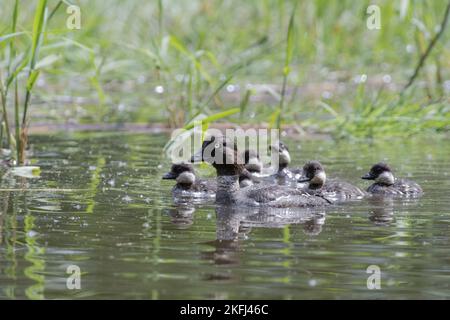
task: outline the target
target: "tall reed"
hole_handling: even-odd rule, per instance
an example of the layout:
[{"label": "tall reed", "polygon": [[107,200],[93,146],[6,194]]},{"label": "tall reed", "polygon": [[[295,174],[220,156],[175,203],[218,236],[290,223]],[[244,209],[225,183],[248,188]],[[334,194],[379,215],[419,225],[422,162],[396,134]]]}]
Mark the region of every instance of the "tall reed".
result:
[{"label": "tall reed", "polygon": [[291,71],[290,65],[292,60],[294,49],[295,44],[294,29],[295,25],[294,22],[295,14],[297,6],[297,2],[292,10],[289,22],[287,33],[286,45],[285,54],[285,58],[283,72],[283,80],[281,92],[281,96],[280,101],[278,107],[276,121],[276,127],[280,130],[282,120],[283,112],[285,101],[287,82],[288,77]]}]

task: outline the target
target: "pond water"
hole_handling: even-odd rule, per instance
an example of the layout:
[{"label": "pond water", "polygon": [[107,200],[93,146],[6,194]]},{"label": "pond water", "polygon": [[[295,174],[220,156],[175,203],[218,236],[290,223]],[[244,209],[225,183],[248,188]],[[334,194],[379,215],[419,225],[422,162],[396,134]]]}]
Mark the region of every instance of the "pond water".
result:
[{"label": "pond water", "polygon": [[[322,160],[329,176],[340,177],[364,187],[368,184],[359,178],[375,161],[388,160],[398,176],[411,177],[423,186],[425,195],[417,200],[356,201],[327,208],[321,212],[290,214],[283,212],[246,212],[241,207],[234,212],[216,208],[214,204],[191,206],[174,205],[171,195],[172,182],[159,179],[171,166],[161,158],[161,149],[168,138],[164,135],[110,133],[68,133],[49,136],[31,136],[33,164],[41,167],[40,179],[26,179],[2,172],[0,199],[0,299],[20,298],[39,299],[70,298],[101,299],[105,298],[174,299],[359,299],[450,298],[450,150],[448,140],[421,140],[391,141],[377,144],[323,141],[285,141],[290,147],[295,165],[301,166],[308,159]],[[81,289],[69,290],[66,285],[69,265],[79,266],[81,273]],[[369,265],[379,266],[381,273],[381,290],[368,290],[367,285]]]}]

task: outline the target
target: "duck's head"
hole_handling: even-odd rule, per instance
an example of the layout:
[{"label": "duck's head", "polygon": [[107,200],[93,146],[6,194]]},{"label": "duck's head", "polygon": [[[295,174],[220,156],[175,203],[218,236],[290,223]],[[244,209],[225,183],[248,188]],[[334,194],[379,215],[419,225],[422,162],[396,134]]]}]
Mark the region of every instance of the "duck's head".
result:
[{"label": "duck's head", "polygon": [[180,163],[178,164],[173,164],[170,171],[163,175],[162,179],[173,179],[177,181],[177,183],[182,185],[189,186],[195,183],[195,179],[196,179],[195,175],[194,170],[191,164],[185,163]]},{"label": "duck's head", "polygon": [[191,157],[191,162],[195,163],[202,162],[206,162],[212,165],[216,170],[218,176],[238,176],[247,171],[244,166],[244,160],[239,155],[237,151],[236,143],[228,141],[223,137],[212,136],[204,140],[202,147],[198,152]]},{"label": "duck's head", "polygon": [[280,140],[279,143],[274,145],[270,145],[270,150],[273,152],[277,152],[279,157],[279,161],[278,164],[280,169],[286,168],[289,164],[291,161],[291,159],[288,147],[283,143]]},{"label": "duck's head", "polygon": [[303,182],[307,182],[309,183],[309,187],[314,189],[317,188],[321,188],[326,181],[326,174],[324,168],[320,162],[315,160],[306,163],[303,167],[303,176],[297,181],[303,183]]},{"label": "duck's head", "polygon": [[259,157],[259,155],[256,151],[247,149],[244,153],[245,168],[250,172],[253,173],[261,173],[263,166],[263,165]]},{"label": "duck's head", "polygon": [[385,163],[380,162],[372,166],[372,167],[369,172],[362,177],[362,179],[370,180],[374,180],[377,183],[385,185],[393,185],[395,181],[394,175],[393,174],[389,166]]},{"label": "duck's head", "polygon": [[253,185],[254,184],[252,175],[249,171],[245,170],[244,172],[240,174],[239,179],[239,184],[241,188],[242,188]]}]

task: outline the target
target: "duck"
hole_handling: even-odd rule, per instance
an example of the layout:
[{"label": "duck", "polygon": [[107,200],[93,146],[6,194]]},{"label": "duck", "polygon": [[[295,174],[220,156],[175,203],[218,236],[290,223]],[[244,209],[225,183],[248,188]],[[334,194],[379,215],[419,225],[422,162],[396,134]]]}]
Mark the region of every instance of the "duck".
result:
[{"label": "duck", "polygon": [[359,199],[365,196],[366,194],[363,190],[345,181],[338,179],[328,179],[323,166],[318,160],[313,160],[307,162],[303,167],[303,172],[302,177],[297,181],[308,184],[302,188],[311,193],[320,193],[330,199],[336,200],[355,199]]},{"label": "duck", "polygon": [[419,196],[423,194],[423,190],[419,184],[413,181],[404,179],[396,179],[389,165],[383,162],[381,162],[372,166],[369,172],[360,178],[367,180],[374,180],[375,182],[367,188],[367,192],[374,195],[386,195],[397,196],[414,197]]},{"label": "duck", "polygon": [[191,162],[195,163],[200,162],[206,162],[212,165],[216,169],[217,179],[216,203],[220,205],[233,206],[241,205],[244,206],[260,206],[284,208],[289,207],[298,207],[304,208],[324,206],[331,204],[331,202],[320,195],[310,194],[302,190],[273,184],[256,184],[241,188],[239,182],[239,178],[241,174],[246,172],[243,160],[237,152],[235,148],[231,148],[228,141],[223,137],[211,136],[203,142],[201,150],[192,156]]},{"label": "duck", "polygon": [[259,177],[261,177],[263,166],[262,161],[260,160],[258,152],[250,149],[246,149],[243,154],[243,158],[245,163],[244,166],[246,170],[240,174],[239,179],[239,183],[241,188],[243,188],[260,182]]},{"label": "duck", "polygon": [[173,196],[202,197],[214,197],[217,189],[217,185],[215,180],[199,179],[195,173],[194,169],[192,165],[188,163],[180,163],[172,165],[170,171],[163,175],[162,179],[173,179],[177,182],[172,191]]},{"label": "duck", "polygon": [[251,173],[255,175],[261,175],[262,173],[263,168],[263,164],[261,160],[260,159],[258,152],[254,150],[246,149],[243,155],[245,163],[245,169],[246,169]]},{"label": "duck", "polygon": [[258,183],[272,183],[276,182],[282,185],[286,185],[290,182],[295,182],[294,178],[299,177],[301,173],[301,169],[295,169],[287,168],[291,160],[288,148],[283,142],[278,142],[280,143],[269,146],[269,149],[278,153],[278,166],[275,173],[272,168],[264,168],[263,163],[261,160],[257,151],[248,149],[244,150],[243,156],[245,163],[245,168],[250,174],[245,174],[241,176],[241,186],[246,186]]},{"label": "duck", "polygon": [[300,177],[302,173],[302,168],[288,168],[291,161],[291,158],[288,147],[283,142],[279,141],[278,144],[274,144],[269,147],[272,152],[278,152],[278,171],[273,176],[277,181],[281,185],[285,184],[289,184],[292,182],[297,182]]}]

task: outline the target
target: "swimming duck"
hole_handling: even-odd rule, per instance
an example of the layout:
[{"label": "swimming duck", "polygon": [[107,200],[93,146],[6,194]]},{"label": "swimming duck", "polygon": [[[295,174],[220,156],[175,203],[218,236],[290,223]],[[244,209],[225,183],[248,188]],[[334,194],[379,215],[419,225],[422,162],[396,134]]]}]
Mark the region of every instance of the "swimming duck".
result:
[{"label": "swimming duck", "polygon": [[251,173],[254,174],[260,174],[262,173],[263,165],[261,160],[257,151],[247,149],[244,153],[245,168]]},{"label": "swimming duck", "polygon": [[422,188],[416,182],[408,180],[402,179],[396,179],[393,174],[389,166],[385,163],[380,162],[372,166],[372,167],[368,173],[361,178],[363,179],[376,181],[372,185],[368,187],[367,192],[374,194],[383,195],[406,196],[420,196],[423,192]]},{"label": "swimming duck", "polygon": [[329,198],[340,200],[352,198],[362,198],[365,194],[365,192],[353,185],[347,182],[336,179],[327,179],[327,178],[323,165],[318,161],[314,160],[306,163],[303,168],[303,177],[298,180],[302,183],[307,182],[306,190],[311,193],[316,193],[318,192]]},{"label": "swimming duck", "polygon": [[176,180],[176,184],[172,190],[172,194],[175,196],[208,197],[214,197],[217,189],[217,185],[215,180],[211,180],[199,179],[196,175],[192,165],[187,163],[181,163],[177,164],[173,164],[170,171],[164,175],[163,175],[162,179],[172,179]]},{"label": "swimming duck", "polygon": [[216,203],[224,205],[240,205],[257,206],[280,207],[312,207],[328,205],[331,202],[320,195],[313,195],[299,189],[291,188],[285,186],[261,184],[249,186],[241,189],[239,183],[239,177],[243,172],[247,171],[244,166],[244,162],[238,154],[235,148],[229,148],[229,143],[222,137],[217,137],[213,136],[203,142],[202,149],[191,158],[191,162],[196,162],[203,161],[209,163],[216,169],[217,175],[217,182]]},{"label": "swimming duck", "polygon": [[239,183],[241,188],[246,187],[255,183],[259,183],[260,182],[258,178],[261,174],[263,166],[262,161],[261,161],[257,152],[252,150],[247,149],[243,154],[243,157],[245,162],[244,166],[246,170],[240,174],[239,179]]},{"label": "swimming duck", "polygon": [[291,161],[291,158],[288,147],[283,143],[279,141],[280,142],[269,147],[272,152],[278,152],[279,159],[278,162],[278,172],[272,176],[276,178],[279,184],[287,184],[290,182],[296,182],[300,177],[302,173],[302,168],[288,168]]}]

